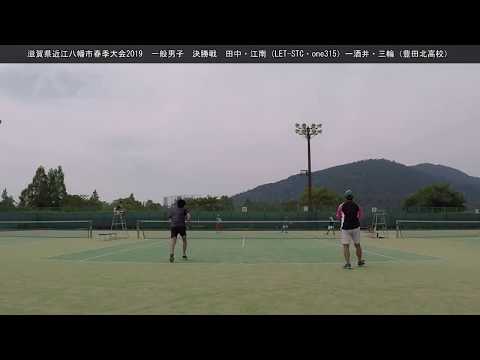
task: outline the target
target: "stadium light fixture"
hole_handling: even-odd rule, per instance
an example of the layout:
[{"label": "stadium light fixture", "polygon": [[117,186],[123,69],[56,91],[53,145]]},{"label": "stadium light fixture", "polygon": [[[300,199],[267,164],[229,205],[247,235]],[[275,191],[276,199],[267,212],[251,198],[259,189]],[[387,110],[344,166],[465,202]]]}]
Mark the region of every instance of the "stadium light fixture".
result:
[{"label": "stadium light fixture", "polygon": [[307,172],[308,178],[308,203],[309,203],[308,207],[310,212],[312,205],[312,201],[311,197],[312,187],[311,164],[311,157],[310,140],[312,136],[318,135],[322,133],[322,124],[318,123],[318,124],[313,123],[309,125],[305,123],[300,124],[295,122],[295,133],[301,136],[303,136],[307,139],[308,157],[308,168]]}]

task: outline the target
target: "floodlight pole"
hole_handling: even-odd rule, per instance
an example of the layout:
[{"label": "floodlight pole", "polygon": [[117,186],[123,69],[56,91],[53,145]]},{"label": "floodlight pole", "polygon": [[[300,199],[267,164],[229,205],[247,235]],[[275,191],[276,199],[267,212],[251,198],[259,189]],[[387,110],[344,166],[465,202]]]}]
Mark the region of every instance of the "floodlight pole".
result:
[{"label": "floodlight pole", "polygon": [[310,141],[311,137],[322,133],[321,124],[314,124],[308,125],[304,123],[301,125],[297,123],[295,125],[296,129],[295,131],[298,135],[305,136],[307,140],[308,162],[308,168],[307,172],[308,178],[308,210],[311,211],[312,207],[312,183],[311,160],[311,150]]},{"label": "floodlight pole", "polygon": [[311,211],[312,207],[312,183],[311,162],[311,155],[310,140],[311,136],[310,131],[310,127],[307,127],[307,134],[306,134],[308,150],[308,200],[309,212]]}]

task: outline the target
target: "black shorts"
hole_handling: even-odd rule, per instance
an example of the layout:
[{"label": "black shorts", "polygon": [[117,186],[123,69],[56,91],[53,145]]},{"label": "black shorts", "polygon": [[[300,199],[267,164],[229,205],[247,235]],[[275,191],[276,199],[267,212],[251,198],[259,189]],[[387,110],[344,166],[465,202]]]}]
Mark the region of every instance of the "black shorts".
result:
[{"label": "black shorts", "polygon": [[179,234],[180,235],[183,237],[187,236],[186,235],[186,227],[184,226],[175,226],[171,227],[171,236],[172,238],[176,238]]}]

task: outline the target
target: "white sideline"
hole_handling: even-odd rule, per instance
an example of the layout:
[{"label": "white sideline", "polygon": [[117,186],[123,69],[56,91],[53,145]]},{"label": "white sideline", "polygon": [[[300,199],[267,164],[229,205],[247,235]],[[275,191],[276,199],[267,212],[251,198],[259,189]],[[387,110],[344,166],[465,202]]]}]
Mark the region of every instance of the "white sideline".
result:
[{"label": "white sideline", "polygon": [[400,259],[390,256],[385,255],[372,251],[368,250],[364,250],[365,253],[369,253],[384,257],[389,258],[395,260],[400,260]]},{"label": "white sideline", "polygon": [[77,261],[87,261],[93,259],[99,258],[105,256],[112,255],[121,252],[128,252],[133,250],[146,248],[155,247],[160,245],[162,245],[157,243],[153,243],[151,244],[143,245],[129,248],[125,249],[118,249],[118,250],[91,257],[88,257]]}]

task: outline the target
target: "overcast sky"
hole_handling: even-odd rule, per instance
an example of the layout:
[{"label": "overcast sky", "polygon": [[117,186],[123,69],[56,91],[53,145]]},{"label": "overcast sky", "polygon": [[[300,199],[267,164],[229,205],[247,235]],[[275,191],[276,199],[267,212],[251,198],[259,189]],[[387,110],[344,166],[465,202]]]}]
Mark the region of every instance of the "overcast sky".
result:
[{"label": "overcast sky", "polygon": [[480,120],[480,64],[264,64],[137,64],[133,65],[103,64],[57,64],[19,65],[7,64],[0,66],[0,185],[16,198],[31,180],[37,166],[54,167],[61,165],[66,175],[67,192],[77,194],[90,194],[96,188],[102,199],[108,201],[134,193],[138,199],[162,201],[164,196],[179,194],[233,195],[261,184],[280,180],[306,168],[306,141],[294,133],[294,122],[321,122],[325,132],[312,140],[312,169],[317,170],[368,158],[385,158],[409,165],[425,162],[437,163],[457,168],[473,176],[480,176],[479,148]]}]

